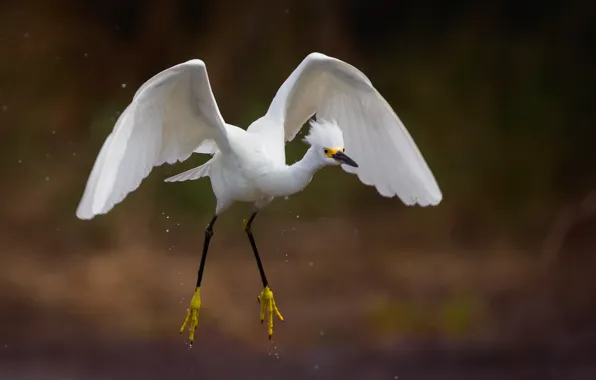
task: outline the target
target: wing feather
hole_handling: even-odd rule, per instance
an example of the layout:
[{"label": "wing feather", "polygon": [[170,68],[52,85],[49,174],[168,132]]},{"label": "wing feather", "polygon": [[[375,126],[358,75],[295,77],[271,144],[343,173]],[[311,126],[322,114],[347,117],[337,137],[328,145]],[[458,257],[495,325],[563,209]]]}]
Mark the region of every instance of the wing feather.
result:
[{"label": "wing feather", "polygon": [[99,214],[105,214],[139,186],[143,179],[147,177],[154,166],[186,160],[196,150],[212,151],[218,149],[225,152],[230,150],[224,123],[211,90],[205,65],[201,60],[192,60],[162,71],[143,84],[135,94],[132,101],[118,119],[112,132],[105,141],[93,167],[76,214],[80,219],[90,219]]},{"label": "wing feather", "polygon": [[397,115],[364,74],[354,67],[337,59],[318,53],[312,53],[305,58],[279,89],[266,115],[284,127],[286,141],[292,140],[306,121],[315,114],[318,119],[331,120],[337,123],[343,133],[346,152],[359,164],[358,168],[342,165],[343,170],[357,175],[364,184],[374,186],[381,195],[388,197],[398,196],[406,205],[418,204],[424,206],[438,204],[442,199],[442,194],[432,173],[411,136]]},{"label": "wing feather", "polygon": [[210,168],[213,158],[204,164],[198,167],[193,168],[188,170],[184,172],[168,178],[163,181],[167,182],[175,182],[191,180],[195,180],[209,175]]}]

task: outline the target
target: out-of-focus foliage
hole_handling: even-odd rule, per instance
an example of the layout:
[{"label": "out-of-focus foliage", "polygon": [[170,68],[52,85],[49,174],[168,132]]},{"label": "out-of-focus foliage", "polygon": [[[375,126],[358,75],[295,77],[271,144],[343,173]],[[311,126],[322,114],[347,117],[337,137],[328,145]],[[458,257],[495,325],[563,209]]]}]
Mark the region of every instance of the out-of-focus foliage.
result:
[{"label": "out-of-focus foliage", "polygon": [[[73,215],[95,158],[118,116],[143,82],[162,69],[195,57],[205,61],[218,105],[227,122],[244,127],[264,113],[279,86],[307,54],[315,50],[347,61],[363,71],[398,113],[423,152],[443,191],[445,200],[436,208],[406,208],[396,199],[386,199],[337,168],[324,168],[302,194],[275,201],[255,222],[255,232],[282,311],[289,321],[278,329],[290,352],[333,344],[360,347],[395,347],[396,342],[482,342],[486,345],[548,345],[594,334],[594,268],[596,161],[596,119],[593,107],[596,84],[596,7],[589,1],[346,1],[332,0],[230,1],[167,0],[40,1],[5,1],[0,7],[0,108],[2,183],[0,281],[7,340],[29,342],[37,331],[47,341],[85,335],[134,340],[169,340],[183,318],[194,280],[203,229],[215,206],[208,179],[167,185],[162,179],[206,161],[199,154],[184,163],[156,168],[135,192],[108,214],[84,223]],[[264,332],[255,325],[257,309],[253,302],[259,290],[257,272],[240,225],[250,206],[240,204],[220,218],[206,270],[204,303],[198,335],[211,342],[224,335],[259,348]],[[288,163],[299,159],[307,147],[299,140],[288,145]]]}]

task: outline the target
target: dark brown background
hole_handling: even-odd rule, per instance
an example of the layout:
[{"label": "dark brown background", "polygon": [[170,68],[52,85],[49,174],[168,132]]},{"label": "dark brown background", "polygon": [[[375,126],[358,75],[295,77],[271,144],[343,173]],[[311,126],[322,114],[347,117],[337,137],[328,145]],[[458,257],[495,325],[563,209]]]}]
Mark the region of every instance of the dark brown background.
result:
[{"label": "dark brown background", "polygon": [[[0,238],[0,379],[311,379],[596,379],[596,168],[594,7],[590,1],[248,1],[67,1],[14,1],[0,4],[0,124],[2,132]],[[251,207],[239,204],[219,219],[203,283],[203,302],[196,344],[191,350],[178,334],[195,281],[203,230],[215,206],[208,180],[166,185],[162,179],[204,161],[199,155],[180,165],[156,168],[137,190],[107,215],[83,222],[73,215],[100,146],[138,87],[156,72],[193,57],[205,60],[218,104],[227,121],[244,127],[265,112],[277,88],[310,51],[320,51],[352,63],[365,72],[402,118],[431,166],[445,195],[437,208],[407,208],[396,199],[386,199],[337,168],[325,168],[302,194],[276,201],[255,221],[255,233],[285,324],[278,324],[272,344],[258,321],[259,276],[240,223]],[[289,145],[289,162],[296,160],[307,147],[298,140]]]}]

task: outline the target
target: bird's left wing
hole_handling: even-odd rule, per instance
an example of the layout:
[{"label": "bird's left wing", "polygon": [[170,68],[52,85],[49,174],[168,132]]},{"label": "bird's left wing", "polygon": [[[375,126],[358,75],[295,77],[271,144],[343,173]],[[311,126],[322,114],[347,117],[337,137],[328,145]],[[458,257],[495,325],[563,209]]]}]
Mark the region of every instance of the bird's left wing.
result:
[{"label": "bird's left wing", "polygon": [[112,132],[105,141],[93,167],[76,214],[80,219],[90,219],[97,215],[106,213],[125,198],[127,194],[136,189],[153,168],[164,163],[173,163],[187,159],[196,150],[210,152],[216,147],[224,153],[230,149],[224,124],[211,90],[205,65],[201,60],[191,60],[160,72],[141,86],[134,96],[131,103],[120,116]]},{"label": "bird's left wing", "polygon": [[341,165],[345,171],[356,174],[364,184],[375,186],[381,195],[388,197],[398,196],[406,205],[419,204],[423,206],[438,204],[442,198],[442,194],[433,175],[413,140],[401,121],[386,101],[373,86],[368,78],[356,68],[340,60],[317,53],[312,53],[305,58],[278,90],[267,113],[267,117],[277,120],[284,128],[286,141],[292,140],[306,121],[316,113],[317,118],[336,122],[343,134],[346,153],[358,163],[359,167]]}]

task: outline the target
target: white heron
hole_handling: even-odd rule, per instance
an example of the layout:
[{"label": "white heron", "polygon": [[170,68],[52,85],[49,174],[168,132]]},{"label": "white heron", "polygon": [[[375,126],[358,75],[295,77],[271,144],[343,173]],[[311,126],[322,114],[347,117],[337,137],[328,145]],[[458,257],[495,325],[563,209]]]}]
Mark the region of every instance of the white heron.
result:
[{"label": "white heron", "polygon": [[[253,212],[244,224],[260,273],[263,289],[258,297],[262,324],[266,314],[269,339],[273,332],[273,314],[283,321],[265,274],[251,229],[252,222],[259,211],[276,197],[298,193],[308,185],[316,171],[327,165],[341,165],[346,172],[356,174],[363,184],[374,186],[383,197],[397,196],[407,205],[436,205],[442,200],[442,194],[432,173],[407,130],[390,106],[361,71],[343,61],[318,53],[310,53],[297,67],[278,90],[266,114],[254,122],[245,130],[226,123],[218,110],[203,61],[195,59],[176,65],[157,74],[140,87],[106,139],[94,164],[76,214],[81,219],[90,219],[99,214],[105,214],[138,187],[154,166],[186,160],[193,153],[211,154],[212,158],[202,165],[167,179],[168,182],[194,180],[208,176],[217,201],[215,211],[205,230],[204,244],[194,294],[180,333],[189,325],[191,344],[198,322],[201,281],[213,228],[218,216],[237,201],[254,203]],[[304,124],[316,114],[316,120],[310,121],[310,130],[305,140],[310,146],[302,159],[290,165],[285,162],[285,142],[293,140]]]}]

